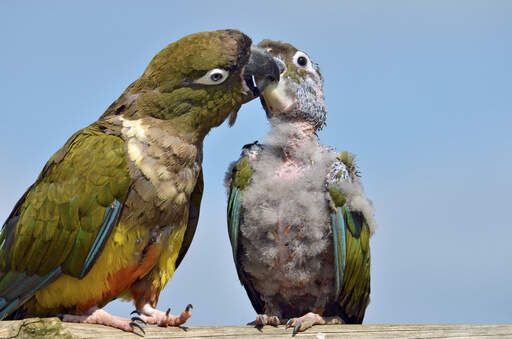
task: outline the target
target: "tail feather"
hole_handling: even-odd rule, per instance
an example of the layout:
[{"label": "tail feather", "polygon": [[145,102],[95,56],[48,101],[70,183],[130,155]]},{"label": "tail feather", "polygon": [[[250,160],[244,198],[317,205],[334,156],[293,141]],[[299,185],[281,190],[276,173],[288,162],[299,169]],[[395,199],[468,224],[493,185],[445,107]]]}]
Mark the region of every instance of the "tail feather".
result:
[{"label": "tail feather", "polygon": [[61,268],[59,267],[44,276],[34,275],[27,277],[27,274],[23,272],[7,272],[0,280],[0,304],[0,320],[4,319],[10,313],[18,308],[26,302],[37,291],[47,284],[51,282],[61,274]]}]

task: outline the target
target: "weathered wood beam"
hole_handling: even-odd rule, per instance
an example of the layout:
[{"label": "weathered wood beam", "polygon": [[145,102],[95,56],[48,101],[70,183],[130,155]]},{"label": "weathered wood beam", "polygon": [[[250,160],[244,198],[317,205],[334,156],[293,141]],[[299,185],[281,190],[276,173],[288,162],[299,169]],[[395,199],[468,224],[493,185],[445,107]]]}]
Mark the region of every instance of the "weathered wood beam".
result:
[{"label": "weathered wood beam", "polygon": [[[316,326],[303,333],[299,333],[296,337],[302,337],[323,339],[334,338],[471,338],[512,338],[512,325],[327,325],[325,326]],[[17,336],[21,338],[39,337],[84,338],[140,338],[140,336],[100,325],[79,324],[71,323],[62,323],[58,318],[50,318],[44,319],[33,318],[17,321],[0,321],[0,338],[13,338]],[[285,330],[284,326],[276,327],[268,326],[260,330],[250,326],[192,326],[185,329],[179,328],[161,328],[147,325],[145,338],[264,338],[291,338],[292,329]]]}]

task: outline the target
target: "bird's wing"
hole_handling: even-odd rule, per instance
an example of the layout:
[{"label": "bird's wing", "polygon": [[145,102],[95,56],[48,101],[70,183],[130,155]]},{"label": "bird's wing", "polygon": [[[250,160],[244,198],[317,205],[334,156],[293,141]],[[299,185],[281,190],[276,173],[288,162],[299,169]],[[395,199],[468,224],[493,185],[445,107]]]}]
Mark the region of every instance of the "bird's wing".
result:
[{"label": "bird's wing", "polygon": [[176,263],[176,269],[180,265],[190,246],[196,230],[198,222],[200,210],[200,206],[202,198],[204,185],[203,178],[203,174],[202,170],[201,170],[194,190],[191,195],[190,200],[190,206],[189,211],[187,228],[184,235],[183,242],[178,255]]},{"label": "bird's wing", "polygon": [[228,232],[237,273],[240,281],[244,287],[255,310],[259,314],[264,313],[264,303],[259,294],[254,288],[249,278],[246,274],[241,264],[241,258],[243,251],[240,247],[239,240],[241,218],[243,218],[243,210],[241,201],[244,190],[249,183],[252,175],[252,170],[249,163],[248,151],[252,148],[260,146],[257,143],[245,146],[241,157],[233,167],[231,173],[228,173],[229,185],[227,214]]},{"label": "bird's wing", "polygon": [[369,302],[370,286],[370,252],[369,245],[370,231],[368,222],[361,212],[349,207],[350,195],[346,195],[337,184],[357,180],[358,174],[353,163],[354,158],[349,152],[342,152],[333,166],[332,177],[328,182],[329,196],[335,209],[331,215],[335,255],[336,279],[336,294],[339,305],[345,314],[346,320],[350,323],[361,323],[367,306]]},{"label": "bird's wing", "polygon": [[93,125],[74,134],[63,147],[49,160],[36,181],[27,191],[19,201],[3,226],[0,236],[0,320],[28,300],[35,292],[54,280],[63,273],[79,278],[84,277],[94,264],[118,219],[131,184],[127,166],[123,140],[118,137],[104,134]]}]

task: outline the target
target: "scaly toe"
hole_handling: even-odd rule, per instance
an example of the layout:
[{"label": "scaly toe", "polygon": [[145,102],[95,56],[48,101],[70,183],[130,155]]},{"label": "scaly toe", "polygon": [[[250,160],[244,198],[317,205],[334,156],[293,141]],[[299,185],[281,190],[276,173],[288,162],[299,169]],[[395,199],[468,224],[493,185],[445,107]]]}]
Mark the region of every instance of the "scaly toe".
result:
[{"label": "scaly toe", "polygon": [[271,325],[272,326],[276,327],[280,325],[280,321],[278,317],[276,316],[272,316],[268,318],[267,324]]}]

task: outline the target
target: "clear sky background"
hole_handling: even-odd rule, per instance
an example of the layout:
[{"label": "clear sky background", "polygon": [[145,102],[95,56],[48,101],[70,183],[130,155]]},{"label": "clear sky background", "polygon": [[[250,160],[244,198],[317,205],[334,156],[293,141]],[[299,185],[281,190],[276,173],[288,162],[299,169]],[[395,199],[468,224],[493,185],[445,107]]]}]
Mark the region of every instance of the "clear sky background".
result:
[{"label": "clear sky background", "polygon": [[[5,1],[0,1],[0,219],[5,219],[22,193],[34,180],[50,156],[77,130],[95,121],[132,81],[139,77],[154,54],[169,43],[193,32],[225,28],[239,28],[257,43],[265,37],[290,42],[310,55],[320,66],[325,78],[325,90],[329,113],[327,126],[320,134],[322,143],[356,153],[368,196],[375,202],[379,227],[372,241],[372,300],[366,314],[365,323],[504,323],[512,321],[512,251],[510,247],[512,198],[512,0],[355,1],[87,1]],[[231,129],[224,125],[212,131],[205,141],[204,171],[206,184],[198,230],[187,257],[161,295],[158,308],[180,312],[188,302],[195,306],[189,325],[240,324],[253,320],[255,314],[245,293],[237,279],[226,231],[224,173],[230,162],[237,159],[242,145],[261,138],[269,128],[259,102],[255,101],[241,108],[237,124]],[[134,306],[116,301],[107,308],[118,315],[127,316]]]}]

